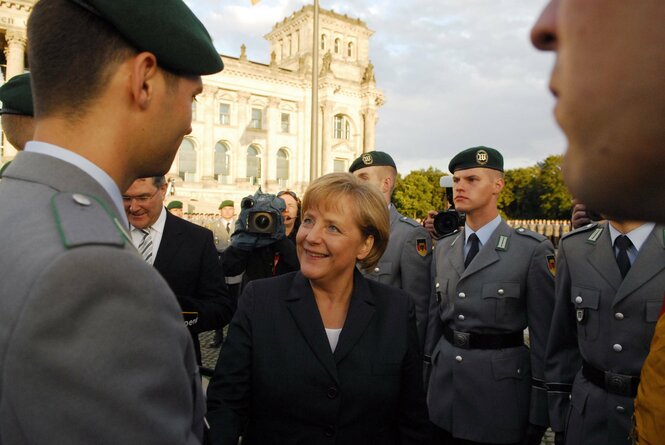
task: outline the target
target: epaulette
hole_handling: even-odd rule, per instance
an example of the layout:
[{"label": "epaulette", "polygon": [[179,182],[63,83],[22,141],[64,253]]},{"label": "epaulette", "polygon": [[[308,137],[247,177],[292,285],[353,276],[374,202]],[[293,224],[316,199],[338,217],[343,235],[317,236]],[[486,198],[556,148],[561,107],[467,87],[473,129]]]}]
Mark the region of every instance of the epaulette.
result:
[{"label": "epaulette", "polygon": [[399,221],[403,222],[415,227],[423,227],[418,222],[410,218],[405,216],[401,216],[399,219]]},{"label": "epaulette", "polygon": [[89,245],[107,245],[121,247],[129,240],[129,236],[119,220],[109,212],[101,201],[92,196],[80,193],[62,192],[54,195],[51,200],[51,206],[62,243],[68,249]]},{"label": "epaulette", "polygon": [[580,227],[569,232],[565,234],[561,237],[561,240],[568,238],[568,237],[589,231],[593,229],[599,229],[602,233],[602,228],[597,227],[599,226],[598,222],[592,222],[588,224]]},{"label": "epaulette", "polygon": [[541,242],[548,239],[547,237],[543,235],[525,228],[523,227],[519,227],[515,229],[515,232],[520,235],[531,237],[539,242]]}]

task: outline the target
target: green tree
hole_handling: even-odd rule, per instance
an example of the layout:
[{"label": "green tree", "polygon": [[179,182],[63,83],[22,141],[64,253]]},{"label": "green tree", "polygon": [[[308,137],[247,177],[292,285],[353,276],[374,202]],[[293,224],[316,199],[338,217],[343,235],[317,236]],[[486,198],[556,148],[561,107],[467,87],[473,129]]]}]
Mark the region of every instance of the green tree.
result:
[{"label": "green tree", "polygon": [[414,170],[404,177],[398,176],[395,190],[393,194],[393,202],[400,213],[415,219],[422,219],[426,217],[429,210],[440,210],[444,208],[443,200],[444,192],[439,183],[439,178],[445,174],[440,170],[432,167],[426,169]]},{"label": "green tree", "polygon": [[564,183],[561,169],[562,155],[553,155],[548,157],[542,162],[538,163],[540,173],[538,183],[540,208],[542,217],[546,219],[566,219],[570,218],[572,207],[572,197]]}]

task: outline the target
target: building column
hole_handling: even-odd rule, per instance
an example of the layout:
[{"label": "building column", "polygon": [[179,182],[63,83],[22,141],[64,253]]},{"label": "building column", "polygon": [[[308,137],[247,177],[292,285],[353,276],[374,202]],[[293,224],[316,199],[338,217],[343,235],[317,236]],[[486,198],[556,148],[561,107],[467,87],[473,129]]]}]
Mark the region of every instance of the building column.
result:
[{"label": "building column", "polygon": [[[247,183],[246,176],[247,162],[246,164],[247,154],[247,146],[244,142],[245,138],[243,137],[249,124],[251,117],[251,115],[248,104],[252,93],[242,91],[237,92],[237,124],[239,131],[239,144],[237,147],[237,152],[233,155],[235,171],[231,171],[236,183]],[[232,125],[234,124],[232,114]]]},{"label": "building column", "polygon": [[266,186],[266,190],[272,191],[273,186],[279,188],[276,178],[276,158],[277,150],[281,147],[275,146],[275,138],[281,131],[281,116],[279,108],[280,104],[280,99],[276,97],[269,97],[268,104],[266,111],[266,128],[267,132],[266,137],[266,145],[262,161],[263,165],[263,182]]},{"label": "building column", "polygon": [[364,137],[362,150],[364,154],[365,153],[370,151],[375,150],[376,118],[376,110],[372,109],[365,109],[362,114],[364,119],[363,125],[364,127]]},{"label": "building column", "polygon": [[6,77],[6,81],[16,75],[21,74],[25,71],[25,65],[24,65],[27,37],[24,31],[12,30],[8,30],[5,36],[7,43],[7,47],[5,50],[5,54],[7,62]]},{"label": "building column", "polygon": [[202,106],[205,119],[203,137],[197,161],[197,168],[200,173],[200,181],[210,181],[214,180],[214,146],[216,141],[214,141],[214,122],[216,115],[215,108],[217,88],[209,85],[203,85]]},{"label": "building column", "polygon": [[322,141],[322,151],[320,161],[320,165],[319,176],[332,172],[331,164],[332,166],[332,149],[331,145],[332,139],[332,123],[331,119],[333,118],[333,104],[329,102],[325,102],[321,108],[322,114],[322,129],[321,133]]}]

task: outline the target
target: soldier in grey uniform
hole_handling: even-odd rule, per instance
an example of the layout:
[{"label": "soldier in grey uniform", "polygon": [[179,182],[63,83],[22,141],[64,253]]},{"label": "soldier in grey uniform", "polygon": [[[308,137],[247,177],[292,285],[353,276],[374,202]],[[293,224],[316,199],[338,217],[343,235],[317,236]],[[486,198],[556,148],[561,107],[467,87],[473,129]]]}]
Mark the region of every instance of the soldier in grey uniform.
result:
[{"label": "soldier in grey uniform", "polygon": [[368,273],[362,271],[365,276],[380,282],[398,287],[408,292],[414,300],[419,338],[422,345],[424,341],[431,288],[431,238],[427,231],[417,222],[400,214],[391,202],[392,194],[394,190],[397,172],[395,164],[391,156],[384,152],[372,151],[363,154],[351,164],[349,171],[361,180],[369,182],[377,186],[384,197],[389,208],[390,220],[390,236],[388,245],[382,257],[372,272]]},{"label": "soldier in grey uniform", "polygon": [[185,327],[176,298],[158,272],[144,262],[128,238],[120,191],[126,189],[136,177],[163,174],[169,169],[183,136],[191,130],[191,101],[202,89],[200,75],[221,71],[223,65],[204,27],[181,0],[150,2],[127,0],[42,0],[36,3],[28,22],[28,52],[35,106],[35,137],[8,167],[0,184],[0,236],[3,241],[0,269],[5,277],[0,283],[0,445],[47,444],[197,444],[202,440],[204,404],[192,341]]},{"label": "soldier in grey uniform", "polygon": [[[438,240],[434,253],[435,291],[432,295],[425,348],[426,364],[431,363],[427,394],[430,417],[436,427],[437,443],[470,444],[539,444],[548,423],[547,395],[543,373],[544,355],[554,301],[554,252],[551,242],[542,235],[521,228],[513,229],[500,217],[497,208],[497,199],[503,187],[503,158],[497,150],[487,147],[474,147],[457,154],[450,162],[449,169],[453,174],[455,208],[467,214],[464,229]],[[524,345],[523,330],[529,326],[530,348]]]},{"label": "soldier in grey uniform", "polygon": [[608,221],[600,223],[591,223],[562,238],[557,255],[556,304],[547,349],[545,374],[549,383],[551,408],[550,417],[553,430],[565,433],[565,445],[628,445],[632,443],[630,432],[632,426],[633,404],[642,365],[649,351],[649,347],[661,308],[665,289],[665,227],[651,223]]}]

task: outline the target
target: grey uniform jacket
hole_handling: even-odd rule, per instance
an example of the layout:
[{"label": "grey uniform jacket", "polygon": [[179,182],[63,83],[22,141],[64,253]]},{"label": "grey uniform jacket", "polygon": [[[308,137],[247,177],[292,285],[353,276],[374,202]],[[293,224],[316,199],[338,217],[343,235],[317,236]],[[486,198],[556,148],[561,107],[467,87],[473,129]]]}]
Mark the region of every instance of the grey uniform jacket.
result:
[{"label": "grey uniform jacket", "polygon": [[0,238],[2,242],[0,296],[0,445],[45,444],[195,444],[200,442],[203,425],[203,399],[192,341],[186,329],[175,297],[157,271],[145,263],[120,229],[115,206],[103,188],[79,168],[50,156],[21,151],[6,171],[0,184]]},{"label": "grey uniform jacket", "polygon": [[[522,228],[512,229],[503,220],[468,267],[464,268],[464,231],[453,234],[437,242],[434,253],[435,291],[432,295],[424,354],[431,357],[431,372],[428,385],[428,404],[431,421],[458,438],[479,442],[510,443],[521,441],[528,423],[548,426],[547,394],[543,379],[543,363],[552,310],[554,305],[553,247],[545,237]],[[459,331],[482,334],[497,334],[523,331],[529,325],[530,349],[525,346],[500,349],[462,349],[452,345],[442,335],[443,325]]]},{"label": "grey uniform jacket", "polygon": [[366,277],[383,283],[401,288],[411,295],[415,304],[417,325],[420,342],[423,343],[425,334],[431,289],[431,237],[425,229],[415,221],[401,215],[392,204],[390,210],[390,236],[388,245],[377,266],[369,273],[361,270]]},{"label": "grey uniform jacket", "polygon": [[548,381],[556,383],[550,387],[551,419],[554,431],[563,431],[567,424],[566,444],[603,445],[630,445],[629,433],[632,425],[633,401],[631,397],[611,394],[590,382],[581,374],[581,358],[597,369],[627,375],[639,376],[642,365],[647,355],[665,292],[665,263],[664,226],[656,226],[642,246],[634,263],[623,281],[615,257],[607,222],[600,224],[590,224],[562,238],[557,255],[556,304],[548,343],[545,373]]}]

